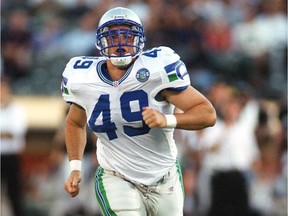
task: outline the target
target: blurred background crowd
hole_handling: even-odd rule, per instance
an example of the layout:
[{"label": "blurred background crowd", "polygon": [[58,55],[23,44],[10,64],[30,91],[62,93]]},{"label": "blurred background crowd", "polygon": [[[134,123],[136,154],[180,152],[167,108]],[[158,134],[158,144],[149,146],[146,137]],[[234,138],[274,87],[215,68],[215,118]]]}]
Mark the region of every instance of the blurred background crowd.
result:
[{"label": "blurred background crowd", "polygon": [[[147,40],[145,49],[163,45],[168,46],[175,50],[186,64],[191,78],[191,84],[209,98],[217,110],[218,116],[217,124],[213,128],[190,132],[175,129],[175,136],[179,149],[179,158],[182,164],[185,189],[185,215],[208,216],[282,216],[287,215],[287,1],[281,0],[109,0],[1,0],[1,215],[30,216],[99,216],[93,189],[93,173],[97,164],[95,156],[95,137],[89,130],[84,161],[85,166],[80,197],[72,199],[66,195],[63,186],[68,171],[63,132],[64,117],[67,110],[67,105],[54,105],[62,102],[60,86],[62,72],[71,57],[81,55],[98,55],[95,45],[95,32],[99,19],[107,9],[117,6],[127,7],[135,11],[140,17],[143,23]],[[47,123],[56,116],[61,120],[50,128]],[[42,127],[31,126],[31,121],[36,116]]]}]

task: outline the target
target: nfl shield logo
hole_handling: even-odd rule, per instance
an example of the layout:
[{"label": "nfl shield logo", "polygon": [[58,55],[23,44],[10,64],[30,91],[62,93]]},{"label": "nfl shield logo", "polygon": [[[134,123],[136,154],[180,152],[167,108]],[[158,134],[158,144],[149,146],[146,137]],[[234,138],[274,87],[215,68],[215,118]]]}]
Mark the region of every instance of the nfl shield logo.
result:
[{"label": "nfl shield logo", "polygon": [[119,86],[119,82],[117,81],[113,81],[113,87],[115,87],[115,88]]}]

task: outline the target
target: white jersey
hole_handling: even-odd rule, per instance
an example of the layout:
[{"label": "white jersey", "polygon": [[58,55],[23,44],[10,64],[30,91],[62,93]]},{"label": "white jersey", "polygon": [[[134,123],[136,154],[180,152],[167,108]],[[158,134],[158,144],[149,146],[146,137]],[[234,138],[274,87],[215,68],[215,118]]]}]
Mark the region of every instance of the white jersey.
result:
[{"label": "white jersey", "polygon": [[190,85],[190,80],[186,67],[179,57],[174,51],[167,47],[157,47],[142,53],[126,72],[122,78],[116,81],[112,81],[107,72],[106,58],[102,57],[74,57],[68,63],[63,73],[62,91],[65,101],[75,103],[84,108],[86,112],[88,125],[94,131],[98,138],[97,147],[97,158],[100,165],[104,168],[117,171],[132,180],[148,185],[157,182],[169,169],[175,163],[177,155],[177,149],[173,137],[173,129],[165,128],[156,128],[150,129],[144,122],[142,118],[142,108],[148,106],[158,110],[164,114],[173,114],[174,106],[163,100],[156,99],[157,94],[162,90],[167,88],[173,91],[182,91]]}]

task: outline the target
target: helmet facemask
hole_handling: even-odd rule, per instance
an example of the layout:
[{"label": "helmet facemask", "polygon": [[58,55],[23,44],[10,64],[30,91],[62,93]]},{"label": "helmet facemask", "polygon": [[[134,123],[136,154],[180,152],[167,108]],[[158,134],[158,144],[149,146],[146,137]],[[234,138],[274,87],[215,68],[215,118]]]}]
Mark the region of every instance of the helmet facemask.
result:
[{"label": "helmet facemask", "polygon": [[[145,40],[144,31],[140,20],[134,21],[121,16],[119,18],[115,16],[111,21],[111,19],[105,22],[97,28],[96,39],[96,46],[99,50],[101,54],[111,60],[112,64],[119,67],[125,67],[129,65],[133,59],[141,53],[143,49]],[[109,48],[117,48],[117,54],[109,54]],[[127,53],[127,47],[133,47],[132,52]],[[131,42],[131,36],[134,39]],[[120,28],[114,28],[118,26]],[[126,25],[128,27],[122,27]],[[113,29],[109,28],[113,27]]]}]

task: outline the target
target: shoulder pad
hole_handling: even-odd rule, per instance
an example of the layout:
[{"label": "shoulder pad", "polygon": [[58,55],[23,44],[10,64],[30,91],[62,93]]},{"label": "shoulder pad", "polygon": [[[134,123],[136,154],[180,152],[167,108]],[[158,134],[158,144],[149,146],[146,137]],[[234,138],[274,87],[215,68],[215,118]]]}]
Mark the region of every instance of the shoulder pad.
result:
[{"label": "shoulder pad", "polygon": [[172,49],[168,47],[164,46],[159,46],[161,47],[156,47],[146,51],[142,53],[142,55],[151,58],[155,58],[161,64],[165,66],[177,61],[180,59],[180,56]]},{"label": "shoulder pad", "polygon": [[70,76],[73,74],[79,74],[79,72],[84,73],[94,64],[96,64],[106,58],[102,57],[98,57],[84,56],[77,56],[79,57],[74,57],[70,59],[68,63],[67,62],[66,67],[63,73],[63,76]]},{"label": "shoulder pad", "polygon": [[96,63],[104,59],[102,58],[104,57],[98,57],[82,56],[77,56],[79,57],[74,57],[70,59],[66,66],[74,69],[86,69],[90,67],[93,63]]}]

